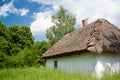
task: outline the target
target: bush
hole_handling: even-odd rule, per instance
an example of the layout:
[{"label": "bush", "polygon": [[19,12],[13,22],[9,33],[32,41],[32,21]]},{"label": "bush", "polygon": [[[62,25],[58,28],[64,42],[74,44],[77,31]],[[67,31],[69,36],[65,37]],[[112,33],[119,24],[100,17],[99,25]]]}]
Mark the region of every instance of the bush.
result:
[{"label": "bush", "polygon": [[0,52],[0,68],[6,67],[5,66],[5,55],[1,50]]}]

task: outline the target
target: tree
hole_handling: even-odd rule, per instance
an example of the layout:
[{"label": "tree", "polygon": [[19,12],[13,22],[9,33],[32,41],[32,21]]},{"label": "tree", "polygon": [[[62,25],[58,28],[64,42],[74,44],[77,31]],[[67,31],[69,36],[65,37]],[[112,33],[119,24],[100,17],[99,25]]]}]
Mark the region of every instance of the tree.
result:
[{"label": "tree", "polygon": [[39,42],[35,42],[32,46],[31,48],[32,52],[34,59],[33,57],[34,61],[33,65],[44,65],[45,64],[45,60],[41,57],[44,52],[47,51],[50,46],[49,42],[43,41]]},{"label": "tree", "polygon": [[29,27],[23,26],[19,27],[21,26],[14,25],[13,26],[8,28],[10,36],[11,47],[10,52],[12,54],[16,54],[22,49],[26,48],[30,48],[33,43],[34,43],[34,39],[31,32]]},{"label": "tree", "polygon": [[36,61],[34,61],[36,57],[33,52],[35,51],[33,50],[32,52],[32,48],[31,48],[34,43],[34,39],[31,32],[29,27],[25,26],[21,26],[15,25],[12,26],[7,28],[6,25],[3,24],[1,20],[0,22],[0,68],[4,68],[7,67],[5,68],[16,67],[24,67],[25,65],[28,66],[33,66],[33,63]]},{"label": "tree", "polygon": [[3,36],[1,37],[7,38],[7,28],[2,22],[1,20],[0,22],[0,37]]},{"label": "tree", "polygon": [[60,7],[55,16],[54,14],[52,17],[52,22],[55,24],[52,26],[48,29],[47,29],[46,33],[46,37],[48,38],[52,45],[59,40],[65,35],[75,30],[74,24],[75,25],[76,24],[76,20],[75,16],[69,13],[67,13],[63,7]]},{"label": "tree", "polygon": [[2,22],[1,20],[0,23],[0,68],[5,67],[5,57],[9,50],[9,43],[8,36],[9,38],[8,33],[7,27],[2,23]]},{"label": "tree", "polygon": [[8,36],[8,32],[7,28],[2,22],[1,20],[0,22],[0,51],[6,53],[8,52],[9,45]]}]

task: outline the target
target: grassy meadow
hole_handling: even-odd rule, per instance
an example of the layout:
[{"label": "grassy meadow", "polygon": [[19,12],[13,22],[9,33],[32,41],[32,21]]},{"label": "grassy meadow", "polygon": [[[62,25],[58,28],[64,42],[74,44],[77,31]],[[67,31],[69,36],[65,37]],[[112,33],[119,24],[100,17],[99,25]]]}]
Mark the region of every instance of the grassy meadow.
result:
[{"label": "grassy meadow", "polygon": [[[10,69],[5,69],[7,68],[3,69],[0,69],[0,80],[98,80],[94,78],[89,76],[83,76],[79,74],[67,74],[63,72],[59,72],[55,70],[50,70],[42,68],[36,68],[32,67],[30,68],[24,68],[22,69],[18,68],[14,69],[16,68]],[[120,75],[114,75],[112,76],[106,75],[100,80],[120,80]]]}]

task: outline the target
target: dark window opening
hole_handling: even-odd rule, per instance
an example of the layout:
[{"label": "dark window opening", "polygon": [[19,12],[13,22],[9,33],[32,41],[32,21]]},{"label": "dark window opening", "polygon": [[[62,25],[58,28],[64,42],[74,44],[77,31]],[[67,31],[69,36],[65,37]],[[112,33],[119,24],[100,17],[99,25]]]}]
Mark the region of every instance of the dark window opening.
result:
[{"label": "dark window opening", "polygon": [[57,60],[55,60],[54,63],[54,69],[57,69]]}]

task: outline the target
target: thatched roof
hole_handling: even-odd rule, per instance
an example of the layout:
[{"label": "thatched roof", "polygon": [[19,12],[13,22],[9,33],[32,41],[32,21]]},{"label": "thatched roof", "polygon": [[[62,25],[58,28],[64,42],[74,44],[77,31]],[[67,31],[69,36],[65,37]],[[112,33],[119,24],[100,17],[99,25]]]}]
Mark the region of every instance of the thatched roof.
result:
[{"label": "thatched roof", "polygon": [[66,35],[54,45],[47,51],[43,54],[43,56],[44,58],[49,57],[53,57],[63,55],[68,55],[72,53],[79,52],[79,53],[84,51],[88,51],[95,52],[99,54],[106,52],[115,53],[119,53],[120,55],[120,29],[119,29],[112,24],[107,21],[108,20],[102,19],[98,19],[98,20],[94,22],[87,25],[88,26],[83,27],[80,29],[70,33]]}]

